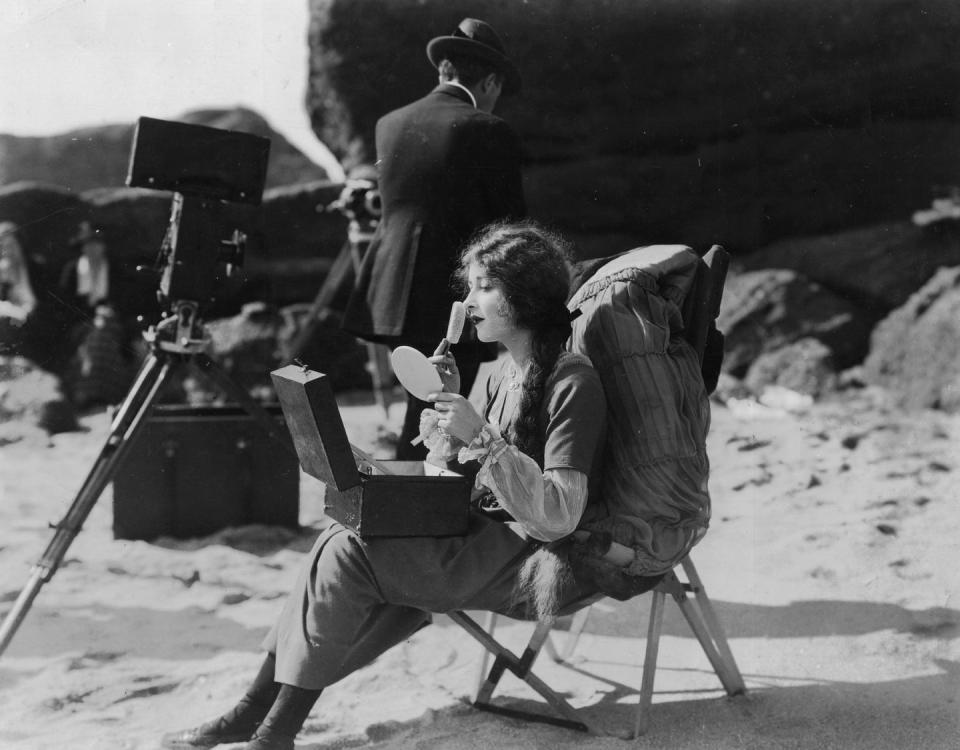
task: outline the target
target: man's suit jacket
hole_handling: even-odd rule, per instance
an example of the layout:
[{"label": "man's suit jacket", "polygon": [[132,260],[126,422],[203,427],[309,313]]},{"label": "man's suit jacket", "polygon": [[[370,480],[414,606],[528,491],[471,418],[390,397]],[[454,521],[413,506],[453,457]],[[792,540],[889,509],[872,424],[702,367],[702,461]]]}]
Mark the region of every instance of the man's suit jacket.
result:
[{"label": "man's suit jacket", "polygon": [[464,90],[443,83],[423,98],[384,116],[377,122],[376,137],[382,217],[364,258],[342,323],[345,330],[368,340],[381,341],[391,345],[439,342],[445,332],[453,295],[451,281],[462,246],[477,229],[496,219],[523,217],[526,212],[521,179],[519,138],[502,118],[475,109]]}]

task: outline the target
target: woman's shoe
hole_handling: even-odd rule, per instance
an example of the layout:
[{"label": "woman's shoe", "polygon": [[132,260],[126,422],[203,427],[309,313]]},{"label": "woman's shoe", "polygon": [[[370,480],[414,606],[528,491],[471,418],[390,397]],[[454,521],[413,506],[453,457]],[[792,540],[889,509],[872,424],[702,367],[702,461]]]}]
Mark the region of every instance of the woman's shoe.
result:
[{"label": "woman's shoe", "polygon": [[161,739],[161,746],[170,750],[207,750],[219,744],[237,743],[251,740],[254,733],[254,729],[240,730],[231,726],[221,717],[196,727],[166,734]]},{"label": "woman's shoe", "polygon": [[243,750],[295,750],[295,738],[282,733],[273,728],[261,726],[245,746]]}]

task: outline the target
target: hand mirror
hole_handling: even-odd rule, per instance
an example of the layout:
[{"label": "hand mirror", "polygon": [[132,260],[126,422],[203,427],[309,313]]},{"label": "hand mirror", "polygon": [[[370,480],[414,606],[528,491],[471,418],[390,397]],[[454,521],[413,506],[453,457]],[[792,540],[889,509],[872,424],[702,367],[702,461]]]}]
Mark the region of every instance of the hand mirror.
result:
[{"label": "hand mirror", "polygon": [[415,398],[426,401],[428,394],[441,391],[443,387],[442,381],[436,367],[417,349],[407,346],[399,346],[391,353],[391,362],[392,368],[401,385]]}]

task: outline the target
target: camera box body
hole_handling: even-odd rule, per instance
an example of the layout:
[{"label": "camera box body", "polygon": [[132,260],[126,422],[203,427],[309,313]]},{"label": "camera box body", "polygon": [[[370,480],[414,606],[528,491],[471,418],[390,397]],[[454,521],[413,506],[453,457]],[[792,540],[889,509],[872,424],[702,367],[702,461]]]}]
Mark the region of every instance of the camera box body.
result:
[{"label": "camera box body", "polygon": [[359,463],[348,440],[328,378],[322,374],[293,364],[270,373],[304,472],[326,483],[326,514],[365,537],[400,536],[444,536],[463,535],[467,531],[472,483],[470,478],[423,461],[367,461],[361,456]]},{"label": "camera box body", "polygon": [[[153,539],[159,536],[189,538],[207,535],[229,526],[260,524],[298,528],[300,468],[291,444],[284,445],[270,436],[261,424],[240,407],[157,406],[144,421],[113,478],[113,530],[115,539]],[[282,425],[284,420],[278,405],[266,409]]]}]

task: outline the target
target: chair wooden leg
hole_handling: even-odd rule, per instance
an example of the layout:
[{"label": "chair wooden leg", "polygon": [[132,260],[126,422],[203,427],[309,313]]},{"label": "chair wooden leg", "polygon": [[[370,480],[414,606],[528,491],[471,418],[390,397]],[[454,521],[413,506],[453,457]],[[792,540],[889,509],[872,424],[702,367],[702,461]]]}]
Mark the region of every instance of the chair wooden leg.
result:
[{"label": "chair wooden leg", "polygon": [[643,668],[640,696],[632,738],[639,737],[647,732],[649,725],[649,717],[654,687],[654,682],[659,649],[659,644],[662,626],[666,594],[663,590],[654,589],[652,596]]},{"label": "chair wooden leg", "polygon": [[[474,693],[474,701],[478,700],[481,692],[484,688],[490,665],[491,653],[487,648],[483,648],[479,667],[475,683],[476,687]],[[498,619],[497,613],[488,610],[485,615],[483,630],[492,636],[495,631]]]},{"label": "chair wooden leg", "polygon": [[[501,646],[492,636],[497,620],[496,613],[487,613],[485,628],[462,612],[451,612],[450,617],[480,643],[484,648],[474,705],[478,708],[518,718],[545,722],[589,732],[596,735],[611,735],[632,739],[645,734],[649,727],[654,685],[666,598],[668,594],[674,599],[728,694],[732,696],[745,692],[745,685],[721,625],[692,561],[687,557],[681,564],[688,580],[684,583],[673,570],[652,591],[652,597],[639,701],[632,734],[606,731],[584,721],[575,709],[531,671],[539,652],[545,647],[555,661],[566,661],[572,654],[589,617],[590,607],[585,607],[574,614],[562,655],[558,655],[549,638],[556,619],[538,622],[526,648],[520,656]],[[561,718],[493,705],[490,701],[501,678],[508,669],[542,696]]]},{"label": "chair wooden leg", "polygon": [[725,665],[726,678],[720,677],[729,695],[737,695],[746,692],[745,684],[721,624],[710,599],[707,595],[704,587],[692,560],[688,557],[683,560],[682,565],[693,591],[703,619],[711,638]]},{"label": "chair wooden leg", "polygon": [[516,657],[512,652],[500,646],[492,667],[477,692],[475,703],[486,704],[491,700],[493,693],[504,673],[508,669],[525,681],[533,677],[530,671],[544,642],[548,637],[555,620],[551,619],[538,622],[527,646],[520,657]]},{"label": "chair wooden leg", "polygon": [[715,646],[705,623],[699,610],[690,599],[686,598],[677,601],[680,609],[692,631],[693,631],[710,663],[727,692],[732,695],[736,692],[736,680],[720,653]]},{"label": "chair wooden leg", "polygon": [[[518,657],[495,640],[477,623],[463,612],[448,612],[450,617],[495,656],[493,664],[473,703],[477,708],[513,717],[549,723],[602,736],[611,734],[583,720],[577,711],[531,671],[533,664],[555,621],[551,619],[539,622],[529,643],[522,656]],[[508,669],[538,693],[562,718],[505,708],[493,705],[490,700],[499,680]]]},{"label": "chair wooden leg", "polygon": [[546,644],[548,653],[554,661],[559,663],[568,661],[572,656],[578,643],[589,617],[592,606],[588,606],[574,613],[563,647],[563,651],[559,652],[553,647],[549,639]]}]

